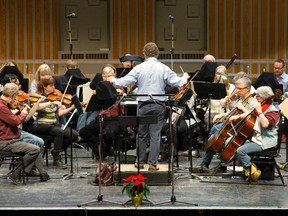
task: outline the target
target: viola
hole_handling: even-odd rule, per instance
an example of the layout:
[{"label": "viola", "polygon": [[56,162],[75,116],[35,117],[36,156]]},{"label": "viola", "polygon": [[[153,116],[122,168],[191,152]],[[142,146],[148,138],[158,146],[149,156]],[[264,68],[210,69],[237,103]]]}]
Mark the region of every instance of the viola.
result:
[{"label": "viola", "polygon": [[56,89],[55,88],[54,92],[50,93],[48,96],[49,100],[52,101],[59,101],[63,100],[62,103],[66,105],[70,105],[72,102],[72,95],[70,94],[65,94],[63,95],[60,90]]},{"label": "viola", "polygon": [[29,97],[29,95],[23,91],[21,90],[18,91],[17,101],[22,102],[26,101]]}]

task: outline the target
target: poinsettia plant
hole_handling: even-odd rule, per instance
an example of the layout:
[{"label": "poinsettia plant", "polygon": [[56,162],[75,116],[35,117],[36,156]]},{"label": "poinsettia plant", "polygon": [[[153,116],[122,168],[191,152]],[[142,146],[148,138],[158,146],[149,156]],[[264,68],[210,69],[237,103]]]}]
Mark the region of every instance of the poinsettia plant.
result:
[{"label": "poinsettia plant", "polygon": [[123,194],[125,190],[128,196],[128,197],[140,195],[143,191],[143,195],[144,195],[146,199],[148,194],[149,195],[150,194],[150,190],[146,182],[147,178],[140,174],[136,175],[138,176],[134,176],[134,175],[127,178],[123,179],[123,182],[128,183],[123,187],[122,191],[122,195]]}]

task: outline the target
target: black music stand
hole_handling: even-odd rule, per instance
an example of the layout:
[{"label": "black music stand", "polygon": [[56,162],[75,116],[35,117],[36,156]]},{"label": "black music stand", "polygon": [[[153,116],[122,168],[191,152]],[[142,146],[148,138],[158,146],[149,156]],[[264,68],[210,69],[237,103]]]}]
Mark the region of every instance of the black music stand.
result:
[{"label": "black music stand", "polygon": [[102,190],[101,175],[102,154],[103,134],[103,126],[104,116],[105,112],[110,110],[114,106],[113,102],[111,106],[104,110],[103,109],[104,106],[105,108],[105,102],[104,104],[102,103],[99,104],[99,99],[96,99],[96,98],[91,102],[92,97],[89,102],[89,105],[91,101],[90,110],[88,111],[96,111],[103,110],[100,112],[99,113],[99,141],[98,145],[99,159],[99,170],[98,168],[99,175],[98,173],[99,179],[99,191],[97,199],[83,203],[78,205],[78,207],[80,207],[84,205],[88,205],[94,203],[105,202],[115,204],[122,205],[122,203],[114,202],[116,201],[103,200]]},{"label": "black music stand", "polygon": [[[147,115],[143,116],[120,116],[118,117],[119,121],[119,124],[122,126],[133,125],[137,126],[140,124],[155,124],[159,121],[158,120],[157,116],[153,115]],[[119,182],[122,178],[121,177],[121,171],[120,166],[121,168],[120,156],[120,152],[119,150],[118,159],[118,183],[121,183]],[[137,159],[137,164],[139,164],[139,140],[138,141],[138,145],[136,145]],[[141,173],[140,172],[140,169],[138,165],[137,167],[137,174]],[[130,200],[126,201],[123,205],[125,205],[131,201],[131,198]],[[152,202],[146,199],[143,200],[146,201],[150,203],[152,206]],[[138,138],[139,139],[139,135]]]},{"label": "black music stand", "polygon": [[193,82],[195,91],[197,94],[197,98],[202,99],[208,99],[209,112],[208,127],[208,131],[210,131],[211,123],[211,99],[220,99],[224,98],[227,94],[226,88],[224,83],[216,83],[198,82]]},{"label": "black music stand", "polygon": [[[69,124],[70,124],[70,144],[71,142],[70,151],[70,173],[64,176],[63,180],[66,180],[72,178],[73,174],[74,176],[73,161],[73,151],[72,134],[72,130],[74,122],[73,123],[74,117],[74,116],[77,112],[78,115],[81,115],[83,113],[83,109],[79,100],[79,99],[75,93],[72,98],[72,102],[75,107],[74,111],[73,112],[70,116],[63,128],[64,131]],[[77,145],[79,146],[78,143]]]},{"label": "black music stand", "polygon": [[176,200],[176,197],[174,191],[174,169],[173,165],[174,161],[173,158],[174,146],[173,137],[172,118],[172,113],[173,111],[170,99],[170,96],[169,99],[169,106],[164,105],[169,111],[169,135],[168,142],[170,142],[170,152],[169,167],[169,171],[171,167],[171,196],[170,200],[161,202],[152,205],[162,205],[167,203],[171,203],[174,204],[175,202],[179,202],[179,203],[191,205],[198,206],[198,204],[181,201]]},{"label": "black music stand", "polygon": [[132,69],[133,68],[116,68],[116,77],[119,78],[126,76]]}]

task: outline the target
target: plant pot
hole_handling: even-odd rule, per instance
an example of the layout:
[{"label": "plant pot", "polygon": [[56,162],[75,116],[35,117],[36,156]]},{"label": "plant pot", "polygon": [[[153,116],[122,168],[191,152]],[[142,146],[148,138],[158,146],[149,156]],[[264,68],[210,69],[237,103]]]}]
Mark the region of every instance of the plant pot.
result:
[{"label": "plant pot", "polygon": [[138,195],[132,196],[131,197],[132,204],[136,207],[140,206],[142,203],[144,192],[142,192],[142,193]]}]

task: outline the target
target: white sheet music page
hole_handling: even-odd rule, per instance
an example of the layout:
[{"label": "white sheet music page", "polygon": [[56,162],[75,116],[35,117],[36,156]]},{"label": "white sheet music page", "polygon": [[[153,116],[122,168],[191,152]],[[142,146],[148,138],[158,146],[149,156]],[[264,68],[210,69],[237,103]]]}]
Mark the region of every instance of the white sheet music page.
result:
[{"label": "white sheet music page", "polygon": [[288,98],[287,98],[283,101],[281,101],[283,102],[279,104],[279,107],[283,115],[287,118],[288,118]]}]

